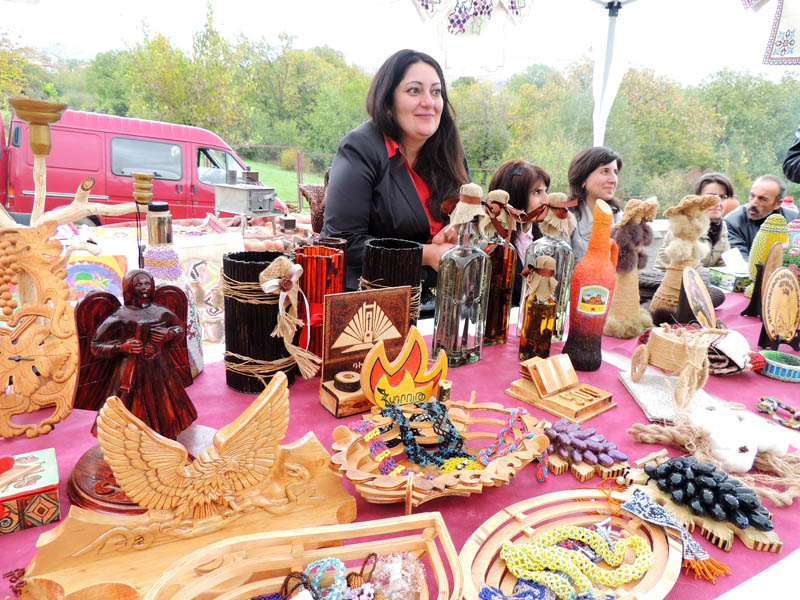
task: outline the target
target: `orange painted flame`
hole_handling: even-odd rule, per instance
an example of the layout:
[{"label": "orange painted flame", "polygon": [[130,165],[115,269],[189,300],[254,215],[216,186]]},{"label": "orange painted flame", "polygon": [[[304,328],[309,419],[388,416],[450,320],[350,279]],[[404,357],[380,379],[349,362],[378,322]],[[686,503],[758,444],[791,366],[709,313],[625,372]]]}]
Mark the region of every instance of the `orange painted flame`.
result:
[{"label": "orange painted flame", "polygon": [[391,389],[405,388],[403,382],[407,373],[413,379],[415,390],[426,392],[426,398],[436,394],[439,382],[445,378],[447,370],[447,359],[444,352],[440,351],[433,366],[427,370],[429,356],[425,342],[416,327],[412,326],[397,358],[393,361],[388,360],[383,342],[379,341],[365,357],[361,374],[361,387],[368,399],[374,403],[378,404],[375,399],[375,391],[382,377]]}]

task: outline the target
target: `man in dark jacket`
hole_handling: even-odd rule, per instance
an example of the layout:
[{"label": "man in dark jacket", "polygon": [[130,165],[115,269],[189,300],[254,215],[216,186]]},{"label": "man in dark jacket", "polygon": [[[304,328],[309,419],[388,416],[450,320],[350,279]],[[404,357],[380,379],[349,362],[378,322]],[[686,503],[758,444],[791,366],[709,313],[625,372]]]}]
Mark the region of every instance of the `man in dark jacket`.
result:
[{"label": "man in dark jacket", "polygon": [[798,213],[790,209],[781,208],[781,201],[786,191],[786,183],[777,176],[768,174],[758,177],[752,184],[747,204],[738,207],[728,214],[725,218],[728,230],[728,235],[731,248],[739,249],[744,259],[748,259],[751,246],[760,227],[770,214],[782,214],[788,222],[799,217]]},{"label": "man in dark jacket", "polygon": [[795,134],[795,140],[789,149],[783,164],[783,169],[784,173],[789,180],[796,183],[800,183],[800,128],[798,128]]}]

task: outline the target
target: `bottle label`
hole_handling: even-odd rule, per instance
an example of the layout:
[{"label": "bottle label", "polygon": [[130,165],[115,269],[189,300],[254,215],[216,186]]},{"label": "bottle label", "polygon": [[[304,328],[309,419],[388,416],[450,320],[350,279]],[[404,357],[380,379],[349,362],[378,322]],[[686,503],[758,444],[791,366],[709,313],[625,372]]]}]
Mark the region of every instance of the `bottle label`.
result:
[{"label": "bottle label", "polygon": [[607,310],[609,295],[609,290],[601,286],[593,285],[580,288],[579,295],[579,300],[578,311],[593,314],[603,314]]}]

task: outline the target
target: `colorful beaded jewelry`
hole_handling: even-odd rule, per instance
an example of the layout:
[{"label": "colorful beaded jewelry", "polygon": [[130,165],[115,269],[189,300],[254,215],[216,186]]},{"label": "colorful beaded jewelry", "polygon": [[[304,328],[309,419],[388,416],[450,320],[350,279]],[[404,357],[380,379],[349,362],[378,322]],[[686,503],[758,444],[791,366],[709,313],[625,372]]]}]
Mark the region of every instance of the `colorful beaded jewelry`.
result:
[{"label": "colorful beaded jewelry", "polygon": [[439,439],[438,449],[434,451],[427,451],[416,441],[415,432],[409,425],[410,421],[399,406],[387,406],[381,410],[381,415],[391,418],[399,428],[402,441],[405,447],[405,451],[410,462],[422,466],[434,465],[440,469],[446,460],[452,458],[467,458],[475,461],[475,456],[465,451],[463,439],[449,419],[446,406],[439,402],[433,401],[418,405],[427,417]]},{"label": "colorful beaded jewelry", "polygon": [[[644,538],[634,535],[619,540],[612,551],[603,535],[586,528],[574,526],[565,526],[547,532],[527,544],[504,543],[500,554],[512,574],[519,578],[538,582],[552,589],[560,600],[569,600],[592,593],[592,582],[613,588],[630,581],[641,578],[653,563],[653,554],[648,542]],[[598,553],[614,570],[607,570],[595,564],[580,552],[561,548],[555,545],[566,539],[572,539],[585,543]],[[637,554],[633,564],[622,564],[625,553],[630,548]],[[571,582],[559,575],[555,571],[564,572]]]},{"label": "colorful beaded jewelry", "polygon": [[410,474],[420,475],[418,472],[407,469],[395,461],[389,449],[380,436],[381,431],[375,424],[370,421],[360,421],[347,425],[351,430],[362,435],[368,446],[370,455],[375,461],[379,463],[379,470],[383,475],[396,476],[406,476]]},{"label": "colorful beaded jewelry", "polygon": [[466,470],[484,470],[484,465],[474,460],[467,458],[460,458],[456,457],[445,460],[439,470],[442,473]]},{"label": "colorful beaded jewelry", "polygon": [[[757,405],[757,411],[769,414],[772,418],[783,426],[797,430],[800,429],[800,421],[797,417],[800,411],[772,397],[761,397]],[[782,409],[793,416],[789,419],[783,419],[776,414],[778,409]]]},{"label": "colorful beaded jewelry", "polygon": [[[346,569],[344,564],[339,558],[327,558],[314,561],[308,565],[304,571],[305,575],[310,578],[311,584],[311,591],[316,593],[322,600],[343,600],[347,592],[347,586],[345,576]],[[324,573],[331,570],[334,570],[334,581],[332,585],[326,589],[324,593],[321,587],[321,580]]]},{"label": "colorful beaded jewelry", "polygon": [[[492,460],[503,456],[517,449],[525,439],[534,438],[537,434],[529,431],[522,417],[528,414],[527,410],[519,408],[515,408],[510,413],[508,422],[500,431],[495,442],[479,451],[478,456],[478,460],[486,466]],[[519,421],[519,428],[524,434],[506,443],[506,436],[512,431],[515,421]]]}]

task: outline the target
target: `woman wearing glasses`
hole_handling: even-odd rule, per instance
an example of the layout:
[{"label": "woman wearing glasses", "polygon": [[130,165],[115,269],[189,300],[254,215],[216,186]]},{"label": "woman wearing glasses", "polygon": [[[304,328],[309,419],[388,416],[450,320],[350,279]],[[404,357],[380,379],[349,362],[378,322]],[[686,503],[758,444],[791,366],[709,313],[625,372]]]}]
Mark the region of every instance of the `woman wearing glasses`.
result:
[{"label": "woman wearing glasses", "polygon": [[[732,183],[726,175],[719,173],[707,173],[700,177],[696,183],[694,191],[695,195],[715,195],[719,197],[719,202],[705,211],[710,219],[709,228],[705,235],[701,237],[701,241],[707,243],[710,248],[709,254],[694,267],[712,267],[724,265],[721,255],[730,248],[726,223],[723,218],[726,201],[735,196]],[[661,245],[654,263],[654,269],[665,271],[670,262],[666,249],[672,237],[671,233],[667,231]]]}]

